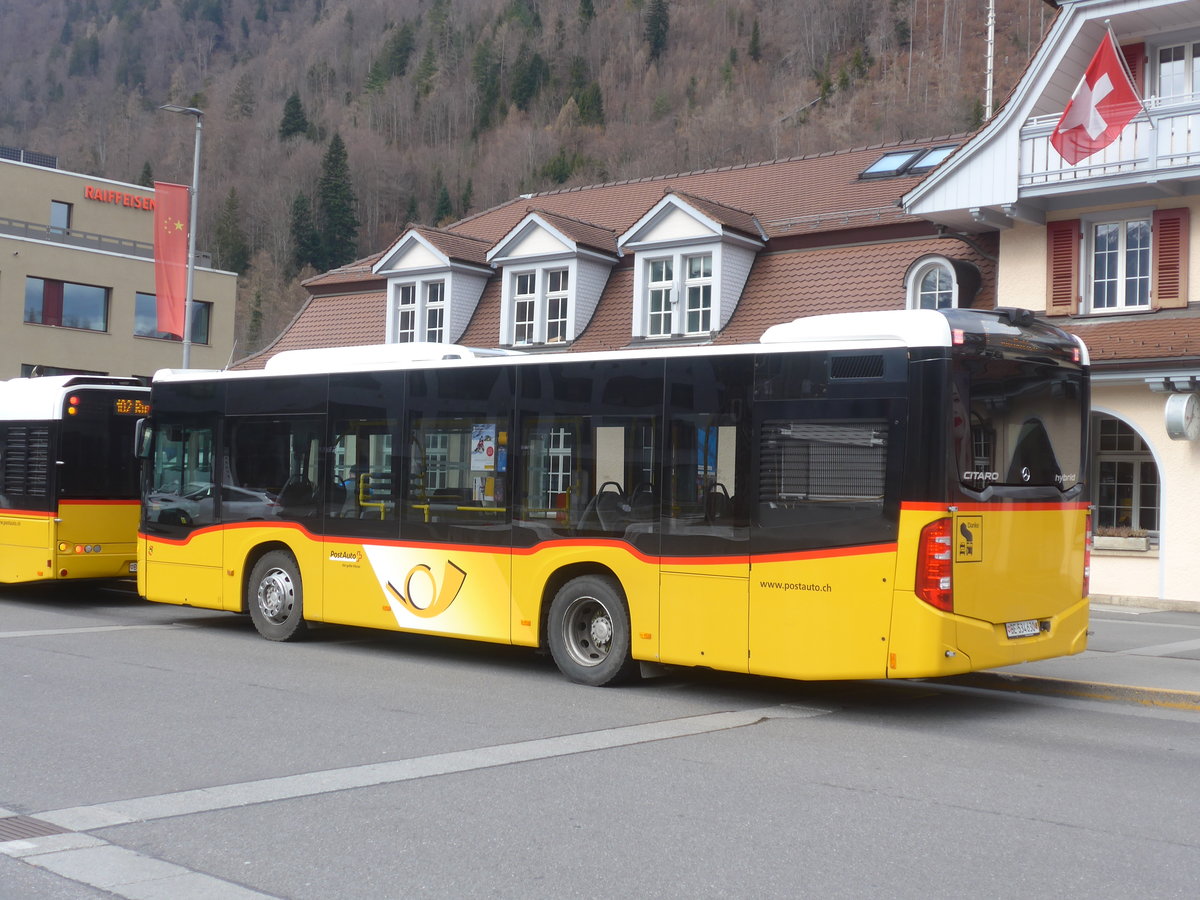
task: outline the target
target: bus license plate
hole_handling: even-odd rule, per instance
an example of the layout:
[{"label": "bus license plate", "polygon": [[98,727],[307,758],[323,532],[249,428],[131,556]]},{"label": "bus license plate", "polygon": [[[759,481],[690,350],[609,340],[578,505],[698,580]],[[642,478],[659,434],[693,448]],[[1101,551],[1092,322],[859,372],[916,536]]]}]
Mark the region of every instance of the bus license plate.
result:
[{"label": "bus license plate", "polygon": [[1034,619],[1005,623],[1005,628],[1008,639],[1015,638],[1033,636],[1040,634],[1040,624],[1038,620]]}]

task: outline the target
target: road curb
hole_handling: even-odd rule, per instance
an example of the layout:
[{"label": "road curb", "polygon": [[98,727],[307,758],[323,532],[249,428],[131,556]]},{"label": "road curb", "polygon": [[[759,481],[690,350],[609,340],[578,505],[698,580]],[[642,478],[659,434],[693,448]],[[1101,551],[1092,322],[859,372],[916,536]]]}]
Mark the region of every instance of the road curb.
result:
[{"label": "road curb", "polygon": [[1193,711],[1200,711],[1200,692],[1174,690],[1024,675],[990,672],[977,672],[964,675],[935,679],[940,682],[984,689],[1098,700],[1135,703],[1146,706]]}]

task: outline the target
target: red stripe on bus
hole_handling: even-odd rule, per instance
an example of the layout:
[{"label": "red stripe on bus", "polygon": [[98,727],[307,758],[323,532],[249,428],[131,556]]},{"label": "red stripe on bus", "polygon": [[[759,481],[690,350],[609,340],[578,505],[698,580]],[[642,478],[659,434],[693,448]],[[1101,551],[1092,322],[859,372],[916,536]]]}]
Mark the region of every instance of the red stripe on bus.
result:
[{"label": "red stripe on bus", "polygon": [[959,512],[1016,511],[1046,511],[1085,510],[1090,508],[1089,502],[1054,502],[1050,501],[1030,502],[1011,501],[1001,499],[991,502],[901,502],[902,511],[940,512],[947,513],[952,507]]}]

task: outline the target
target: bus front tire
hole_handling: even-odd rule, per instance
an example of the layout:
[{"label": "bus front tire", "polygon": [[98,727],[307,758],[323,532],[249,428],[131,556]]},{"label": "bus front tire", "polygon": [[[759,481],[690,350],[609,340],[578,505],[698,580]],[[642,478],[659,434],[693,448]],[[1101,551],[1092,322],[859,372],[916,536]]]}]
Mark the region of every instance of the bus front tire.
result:
[{"label": "bus front tire", "polygon": [[290,553],[276,550],[266,553],[253,568],[249,584],[248,608],[255,627],[264,638],[275,641],[288,641],[296,639],[304,633],[306,626],[303,616],[303,590],[298,565]]},{"label": "bus front tire", "polygon": [[551,604],[548,619],[548,642],[552,657],[562,673],[575,682],[595,686],[615,684],[632,680],[640,669],[631,655],[631,627],[627,604],[619,589],[607,578],[589,575],[572,579],[560,589]]}]

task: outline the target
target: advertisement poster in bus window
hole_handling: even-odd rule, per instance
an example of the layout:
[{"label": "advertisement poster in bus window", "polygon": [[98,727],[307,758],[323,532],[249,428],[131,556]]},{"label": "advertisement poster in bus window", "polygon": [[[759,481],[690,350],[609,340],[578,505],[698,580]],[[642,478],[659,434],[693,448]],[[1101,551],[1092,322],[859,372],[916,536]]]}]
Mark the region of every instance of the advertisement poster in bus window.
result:
[{"label": "advertisement poster in bus window", "polygon": [[471,467],[472,471],[494,471],[496,462],[496,426],[492,424],[475,424],[472,428],[472,438]]}]

